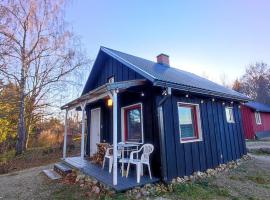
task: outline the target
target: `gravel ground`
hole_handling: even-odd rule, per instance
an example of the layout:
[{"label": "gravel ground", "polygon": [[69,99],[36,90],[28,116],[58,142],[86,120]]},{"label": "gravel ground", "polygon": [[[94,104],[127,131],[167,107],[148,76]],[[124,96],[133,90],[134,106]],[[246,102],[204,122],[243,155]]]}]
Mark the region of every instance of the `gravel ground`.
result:
[{"label": "gravel ground", "polygon": [[266,148],[270,148],[270,141],[246,141],[246,145],[247,149],[251,150],[253,149]]},{"label": "gravel ground", "polygon": [[0,176],[0,199],[18,199],[22,200],[43,199],[50,199],[50,195],[53,187],[50,180],[44,175],[43,175],[42,171],[43,169],[47,169],[52,167],[52,165],[46,165],[48,166],[43,166],[29,169]]}]

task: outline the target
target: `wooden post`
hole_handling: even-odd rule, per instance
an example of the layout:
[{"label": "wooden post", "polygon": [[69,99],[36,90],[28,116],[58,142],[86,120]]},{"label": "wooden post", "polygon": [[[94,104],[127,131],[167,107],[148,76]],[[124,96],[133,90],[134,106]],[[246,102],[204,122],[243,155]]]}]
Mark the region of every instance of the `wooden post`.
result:
[{"label": "wooden post", "polygon": [[67,133],[68,119],[68,109],[66,109],[65,118],[65,124],[64,133],[64,137],[63,152],[63,159],[66,159],[66,153],[67,139]]},{"label": "wooden post", "polygon": [[85,143],[85,104],[84,102],[81,106],[82,112],[82,126],[81,141],[81,158],[84,159]]},{"label": "wooden post", "polygon": [[113,185],[117,185],[117,126],[118,122],[117,117],[118,116],[117,111],[118,107],[117,96],[117,91],[115,90],[113,90]]}]

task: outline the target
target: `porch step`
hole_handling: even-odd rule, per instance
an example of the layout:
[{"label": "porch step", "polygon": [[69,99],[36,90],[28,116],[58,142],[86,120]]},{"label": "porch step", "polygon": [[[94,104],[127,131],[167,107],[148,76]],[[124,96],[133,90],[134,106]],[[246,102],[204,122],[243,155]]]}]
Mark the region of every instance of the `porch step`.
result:
[{"label": "porch step", "polygon": [[65,176],[73,171],[72,170],[68,165],[67,165],[63,163],[58,163],[54,164],[54,171],[55,171],[60,174],[60,175]]},{"label": "porch step", "polygon": [[43,173],[52,180],[57,180],[61,178],[62,178],[62,176],[52,169],[46,169],[42,171],[44,172]]}]

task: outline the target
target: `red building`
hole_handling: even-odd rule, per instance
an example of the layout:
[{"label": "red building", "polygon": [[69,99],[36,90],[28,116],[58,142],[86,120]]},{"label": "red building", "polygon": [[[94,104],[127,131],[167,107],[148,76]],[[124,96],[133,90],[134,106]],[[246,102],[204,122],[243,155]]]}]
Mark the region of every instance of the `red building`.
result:
[{"label": "red building", "polygon": [[243,125],[245,136],[246,139],[253,139],[257,138],[270,136],[270,106],[256,102],[248,102],[241,107],[241,111],[242,115]]}]

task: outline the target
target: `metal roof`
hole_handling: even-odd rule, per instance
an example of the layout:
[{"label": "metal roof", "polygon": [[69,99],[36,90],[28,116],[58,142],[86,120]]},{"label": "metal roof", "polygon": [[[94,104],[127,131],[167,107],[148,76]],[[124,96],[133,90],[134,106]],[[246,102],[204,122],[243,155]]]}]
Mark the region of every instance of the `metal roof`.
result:
[{"label": "metal roof", "polygon": [[101,47],[101,51],[102,51],[129,67],[149,80],[153,82],[154,85],[161,86],[166,86],[170,87],[184,91],[221,97],[229,99],[233,99],[237,100],[246,101],[251,100],[244,95],[233,90],[225,87],[206,79],[192,73],[175,68],[171,66],[164,65],[148,60],[135,56],[111,49],[105,47]]},{"label": "metal roof", "polygon": [[268,105],[257,102],[247,102],[249,103],[245,103],[244,105],[256,111],[261,112],[270,112],[270,106]]},{"label": "metal roof", "polygon": [[117,89],[119,93],[120,92],[124,91],[128,88],[143,85],[147,82],[146,81],[145,79],[136,79],[138,80],[120,81],[122,82],[107,83],[95,89],[90,91],[76,99],[71,101],[66,104],[62,106],[61,105],[61,110],[68,109],[70,109],[78,107],[82,104],[85,103],[87,104],[93,102],[110,95],[110,91]]}]

